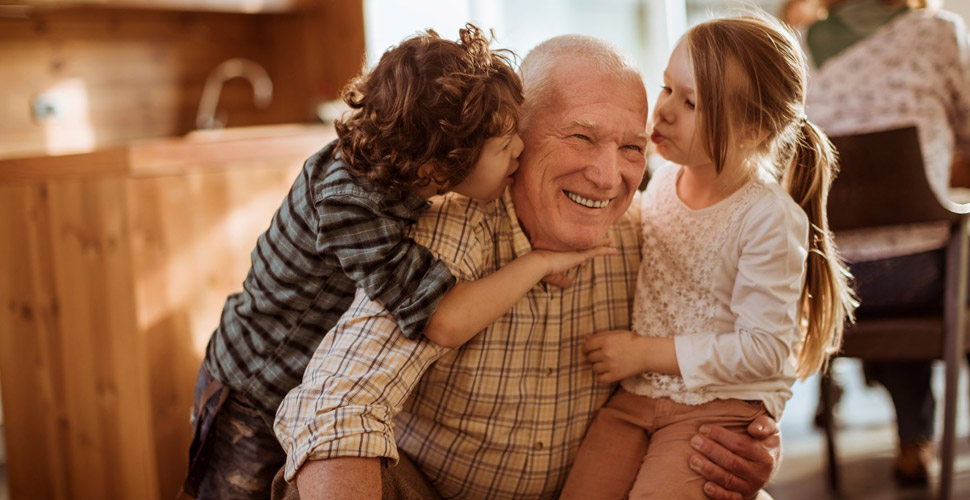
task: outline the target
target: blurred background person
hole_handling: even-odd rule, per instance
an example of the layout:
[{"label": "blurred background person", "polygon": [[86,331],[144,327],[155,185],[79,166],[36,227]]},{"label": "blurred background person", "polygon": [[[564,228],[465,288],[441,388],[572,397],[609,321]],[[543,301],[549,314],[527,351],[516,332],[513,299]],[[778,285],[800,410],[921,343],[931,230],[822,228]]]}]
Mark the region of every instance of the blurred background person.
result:
[{"label": "blurred background person", "polygon": [[782,5],[778,11],[778,18],[797,32],[805,29],[818,20],[825,13],[819,0],[787,0]]},{"label": "blurred background person", "polygon": [[[827,16],[813,23],[803,36],[812,73],[806,102],[806,115],[832,137],[917,125],[927,179],[938,198],[947,199],[953,161],[970,157],[970,54],[963,19],[949,12],[927,8],[924,0],[825,0]],[[922,314],[942,308],[944,249],[949,234],[946,225],[922,225],[836,234],[837,242],[850,266],[861,302],[857,317]],[[932,444],[935,402],[930,388],[931,361],[864,363],[867,380],[880,382],[890,392],[896,414],[899,445],[894,463],[894,475],[902,484],[927,484],[927,467],[933,456]]]}]

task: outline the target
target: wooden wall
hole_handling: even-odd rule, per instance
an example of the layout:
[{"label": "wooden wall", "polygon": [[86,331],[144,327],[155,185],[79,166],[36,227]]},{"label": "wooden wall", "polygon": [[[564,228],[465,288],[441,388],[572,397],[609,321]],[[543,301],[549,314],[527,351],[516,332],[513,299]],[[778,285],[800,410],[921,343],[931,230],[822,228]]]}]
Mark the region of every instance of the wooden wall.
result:
[{"label": "wooden wall", "polygon": [[[159,498],[153,489],[157,482],[150,421],[137,416],[148,413],[147,372],[139,367],[145,355],[135,330],[133,295],[124,292],[131,280],[130,251],[122,242],[126,228],[119,204],[124,202],[123,180],[116,178],[87,182],[72,182],[0,187],[3,238],[0,289],[7,310],[1,316],[0,363],[3,367],[5,424],[9,462],[7,466],[12,499],[123,498]],[[111,331],[130,331],[130,336],[116,336]]]},{"label": "wooden wall", "polygon": [[7,471],[12,500],[164,500],[176,498],[186,471],[191,430],[189,420],[195,377],[227,295],[241,289],[256,238],[266,228],[306,157],[332,137],[323,136],[293,147],[289,155],[221,165],[185,163],[171,175],[128,175],[117,173],[27,181],[0,182],[0,365],[7,450]]},{"label": "wooden wall", "polygon": [[[218,63],[237,56],[255,60],[267,69],[274,84],[273,104],[266,110],[255,109],[249,84],[238,78],[226,83],[219,108],[228,112],[228,126],[313,122],[317,102],[334,98],[341,87],[358,72],[364,53],[362,0],[309,0],[313,5],[295,12],[264,14],[222,13],[89,7],[33,8],[0,13],[0,158],[66,152],[88,151],[138,138],[182,135],[195,128],[195,117],[206,77]],[[40,93],[59,91],[71,101],[60,117],[40,124],[32,118],[32,100]]]},{"label": "wooden wall", "polygon": [[[167,499],[175,496],[185,472],[190,429],[187,424],[195,373],[226,296],[240,289],[257,235],[264,230],[305,158],[332,138],[332,134],[310,138],[278,155],[247,140],[227,147],[238,153],[230,166],[199,160],[174,167],[167,164],[136,175],[124,167],[144,155],[131,153],[131,139],[179,136],[192,130],[206,76],[217,64],[233,56],[254,59],[266,68],[274,83],[274,102],[266,111],[254,108],[250,85],[239,79],[226,83],[219,108],[228,112],[229,126],[314,122],[316,103],[334,98],[341,87],[358,72],[364,53],[363,0],[292,0],[300,10],[257,14],[116,8],[110,7],[0,8],[0,366],[9,481],[12,499]],[[37,94],[57,89],[75,97],[57,120],[39,124],[31,116],[31,102]],[[18,160],[75,151],[89,154]]]}]

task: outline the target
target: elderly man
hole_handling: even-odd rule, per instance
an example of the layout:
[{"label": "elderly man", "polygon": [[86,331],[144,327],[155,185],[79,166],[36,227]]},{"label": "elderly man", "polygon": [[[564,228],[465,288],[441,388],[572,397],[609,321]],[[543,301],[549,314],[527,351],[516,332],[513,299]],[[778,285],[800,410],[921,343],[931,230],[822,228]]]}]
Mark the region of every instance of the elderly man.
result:
[{"label": "elderly man", "polygon": [[[644,171],[648,105],[639,71],[612,46],[591,37],[563,36],[539,44],[520,66],[526,97],[520,128],[525,147],[515,181],[503,198],[487,204],[449,195],[430,209],[414,227],[411,236],[445,261],[459,279],[476,280],[534,248],[561,250],[592,247],[607,237],[620,253],[594,259],[568,274],[573,286],[563,289],[538,284],[507,314],[460,349],[448,350],[428,341],[406,339],[383,306],[359,292],[352,306],[318,348],[301,384],[286,397],[277,414],[275,430],[288,455],[284,478],[296,481],[301,498],[382,498],[414,498],[525,499],[557,496],[590,421],[615,387],[598,382],[581,351],[582,338],[601,330],[628,329],[640,247],[636,210],[627,212]],[[765,419],[751,424],[751,437],[734,435],[714,426],[696,437],[698,452],[689,465],[709,480],[704,489],[713,499],[746,498],[755,495],[771,473],[779,445],[773,420]]]}]

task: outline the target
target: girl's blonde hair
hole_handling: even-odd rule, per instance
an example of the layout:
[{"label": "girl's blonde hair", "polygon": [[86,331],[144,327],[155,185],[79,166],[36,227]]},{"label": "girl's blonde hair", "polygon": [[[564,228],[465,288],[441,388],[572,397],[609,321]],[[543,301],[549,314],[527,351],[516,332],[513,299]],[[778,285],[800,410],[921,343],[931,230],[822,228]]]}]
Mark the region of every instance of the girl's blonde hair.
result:
[{"label": "girl's blonde hair", "polygon": [[780,176],[783,185],[808,216],[810,227],[806,280],[799,302],[799,323],[803,326],[804,338],[798,357],[798,376],[804,378],[825,367],[830,356],[840,349],[844,324],[853,321],[853,312],[857,304],[849,284],[850,276],[836,249],[827,221],[827,196],[837,169],[834,149],[825,134],[804,116],[806,72],[805,59],[792,33],[776,21],[757,15],[712,20],[693,27],[685,36],[694,74],[699,125],[706,133],[706,150],[715,163],[718,173],[722,172],[732,141],[761,140],[755,148],[755,154],[770,161],[760,163],[786,166]]}]

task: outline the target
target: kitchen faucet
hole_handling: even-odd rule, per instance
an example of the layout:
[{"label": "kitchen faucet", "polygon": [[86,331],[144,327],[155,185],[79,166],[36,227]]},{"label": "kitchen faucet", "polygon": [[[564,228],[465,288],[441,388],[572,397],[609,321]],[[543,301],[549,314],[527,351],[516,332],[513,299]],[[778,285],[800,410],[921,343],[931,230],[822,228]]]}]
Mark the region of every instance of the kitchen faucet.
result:
[{"label": "kitchen faucet", "polygon": [[253,88],[255,105],[261,109],[266,108],[272,100],[273,84],[266,70],[256,62],[240,58],[235,58],[224,61],[211,71],[206,81],[199,107],[196,122],[197,129],[212,129],[225,127],[226,123],[225,118],[217,120],[216,115],[221,90],[225,81],[238,77],[244,78],[249,81]]}]

